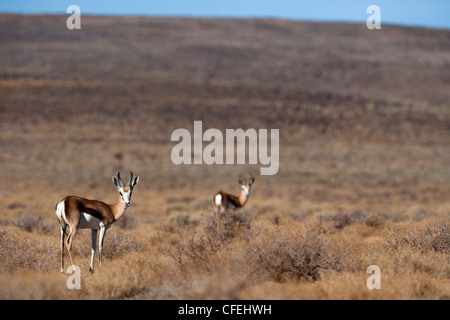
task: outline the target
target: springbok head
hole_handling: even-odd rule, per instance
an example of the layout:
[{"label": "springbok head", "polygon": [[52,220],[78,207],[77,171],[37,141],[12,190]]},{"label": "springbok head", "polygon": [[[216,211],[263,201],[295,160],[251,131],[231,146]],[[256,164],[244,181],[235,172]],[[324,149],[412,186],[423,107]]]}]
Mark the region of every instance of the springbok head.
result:
[{"label": "springbok head", "polygon": [[133,181],[133,174],[130,170],[130,177],[126,185],[125,185],[120,176],[120,171],[117,175],[117,179],[114,175],[112,178],[114,184],[117,188],[120,194],[122,202],[127,208],[130,204],[132,192],[135,186],[138,182],[139,180],[139,176],[136,176]]},{"label": "springbok head", "polygon": [[242,173],[239,175],[239,179],[238,181],[240,185],[241,188],[244,192],[247,197],[250,195],[250,191],[251,187],[254,182],[255,178],[249,171],[248,176],[249,177],[243,178],[244,175]]}]

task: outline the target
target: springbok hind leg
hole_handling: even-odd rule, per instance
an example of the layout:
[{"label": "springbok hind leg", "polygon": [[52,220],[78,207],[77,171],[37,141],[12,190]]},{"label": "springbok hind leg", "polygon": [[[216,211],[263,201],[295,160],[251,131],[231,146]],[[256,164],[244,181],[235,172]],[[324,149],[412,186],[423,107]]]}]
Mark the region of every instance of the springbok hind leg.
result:
[{"label": "springbok hind leg", "polygon": [[64,271],[64,249],[65,231],[65,226],[61,225],[61,242],[60,246],[61,264],[61,268],[60,270],[62,274]]},{"label": "springbok hind leg", "polygon": [[72,248],[72,244],[75,237],[77,233],[78,229],[76,228],[71,228],[73,227],[69,225],[70,227],[70,231],[67,240],[67,247],[69,255],[71,262],[72,265],[75,266],[74,260],[73,260],[71,252]]}]

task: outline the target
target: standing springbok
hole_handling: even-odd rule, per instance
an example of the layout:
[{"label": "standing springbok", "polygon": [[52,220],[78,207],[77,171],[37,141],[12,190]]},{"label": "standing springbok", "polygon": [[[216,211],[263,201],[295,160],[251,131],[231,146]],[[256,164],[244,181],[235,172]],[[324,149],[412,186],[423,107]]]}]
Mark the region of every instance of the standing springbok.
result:
[{"label": "standing springbok", "polygon": [[89,271],[93,272],[94,266],[94,257],[96,248],[97,236],[97,231],[100,230],[99,245],[99,264],[101,267],[101,256],[103,243],[105,232],[111,225],[122,217],[130,203],[132,192],[139,180],[139,175],[133,180],[133,172],[125,186],[119,172],[116,179],[113,175],[112,179],[120,194],[119,198],[115,203],[110,205],[98,200],[90,200],[75,196],[67,196],[56,205],[56,215],[61,227],[61,272],[64,272],[64,243],[66,232],[66,228],[69,227],[69,231],[67,239],[67,247],[72,266],[74,263],[71,253],[72,243],[77,233],[78,229],[92,229],[92,242],[91,259]]},{"label": "standing springbok", "polygon": [[227,209],[232,208],[239,208],[243,207],[246,203],[250,195],[251,187],[255,179],[250,172],[248,179],[244,181],[242,178],[242,174],[239,175],[238,181],[242,190],[239,196],[232,195],[221,191],[216,194],[213,199],[213,206],[215,214],[220,214],[224,213]]}]

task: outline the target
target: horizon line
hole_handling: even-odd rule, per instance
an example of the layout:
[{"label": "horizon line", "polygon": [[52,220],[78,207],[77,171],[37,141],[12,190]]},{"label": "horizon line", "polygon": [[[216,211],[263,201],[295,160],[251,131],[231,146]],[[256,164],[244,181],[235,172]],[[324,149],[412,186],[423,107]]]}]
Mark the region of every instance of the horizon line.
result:
[{"label": "horizon line", "polygon": [[[98,13],[84,12],[82,11],[81,15],[86,15],[92,17],[109,17],[152,18],[164,18],[171,19],[169,18],[194,19],[218,19],[255,20],[274,20],[298,22],[319,23],[355,24],[365,24],[367,20],[360,20],[318,19],[298,18],[278,16],[265,16],[224,15],[206,15],[198,14],[200,15],[180,14],[153,14],[131,13],[124,14],[116,13]],[[420,28],[442,30],[450,30],[450,27],[442,26],[436,26],[424,24],[403,23],[399,22],[388,22],[382,22],[382,25],[401,27]],[[0,15],[40,16],[50,15],[59,16],[70,16],[70,14],[63,12],[56,12],[52,11],[46,12],[29,12],[7,11],[0,11]]]}]

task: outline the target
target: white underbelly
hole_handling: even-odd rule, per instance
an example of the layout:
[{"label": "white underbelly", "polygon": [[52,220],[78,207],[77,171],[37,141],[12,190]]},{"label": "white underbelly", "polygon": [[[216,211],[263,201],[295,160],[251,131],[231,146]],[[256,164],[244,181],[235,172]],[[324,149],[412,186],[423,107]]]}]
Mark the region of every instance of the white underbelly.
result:
[{"label": "white underbelly", "polygon": [[93,229],[97,230],[100,229],[101,220],[93,216],[83,212],[81,212],[79,228],[82,229]]}]

